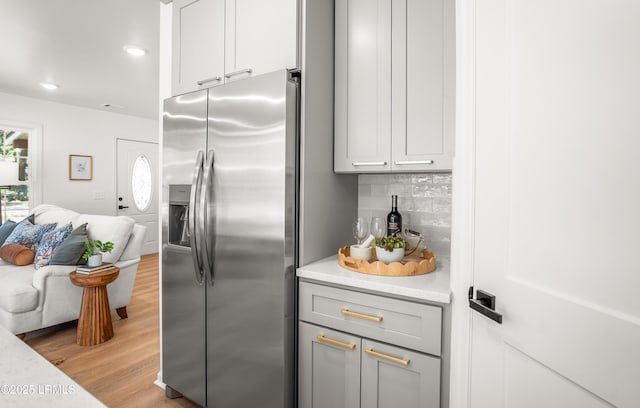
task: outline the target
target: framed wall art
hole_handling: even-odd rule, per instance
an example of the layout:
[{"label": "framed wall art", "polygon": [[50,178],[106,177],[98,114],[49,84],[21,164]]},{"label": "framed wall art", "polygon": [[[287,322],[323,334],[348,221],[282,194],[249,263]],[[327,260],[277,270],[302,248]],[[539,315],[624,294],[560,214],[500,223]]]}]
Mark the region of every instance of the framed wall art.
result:
[{"label": "framed wall art", "polygon": [[78,155],[69,155],[69,180],[92,180],[92,156]]}]

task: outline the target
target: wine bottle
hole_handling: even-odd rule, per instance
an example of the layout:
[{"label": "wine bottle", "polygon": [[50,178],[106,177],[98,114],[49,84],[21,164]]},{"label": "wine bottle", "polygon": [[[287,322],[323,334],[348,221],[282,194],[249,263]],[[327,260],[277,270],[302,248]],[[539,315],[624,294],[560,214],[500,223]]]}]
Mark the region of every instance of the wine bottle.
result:
[{"label": "wine bottle", "polygon": [[402,218],[401,214],[397,210],[397,195],[392,195],[392,207],[391,212],[388,213],[387,218],[387,236],[395,236],[401,233],[402,229]]}]

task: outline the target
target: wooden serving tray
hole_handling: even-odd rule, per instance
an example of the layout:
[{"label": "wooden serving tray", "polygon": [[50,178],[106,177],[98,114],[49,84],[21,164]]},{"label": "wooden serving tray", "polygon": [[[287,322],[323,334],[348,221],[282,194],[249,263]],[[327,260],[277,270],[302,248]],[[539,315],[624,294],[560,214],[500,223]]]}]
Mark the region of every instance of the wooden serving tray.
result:
[{"label": "wooden serving tray", "polygon": [[339,249],[338,254],[338,261],[339,265],[352,271],[367,274],[385,276],[411,276],[420,275],[432,272],[436,269],[436,255],[432,252],[426,249],[422,250],[420,254],[415,253],[402,259],[402,261],[388,264],[378,261],[375,257],[375,247],[374,250],[374,258],[371,262],[364,260],[355,260],[350,255],[350,247],[346,246]]}]

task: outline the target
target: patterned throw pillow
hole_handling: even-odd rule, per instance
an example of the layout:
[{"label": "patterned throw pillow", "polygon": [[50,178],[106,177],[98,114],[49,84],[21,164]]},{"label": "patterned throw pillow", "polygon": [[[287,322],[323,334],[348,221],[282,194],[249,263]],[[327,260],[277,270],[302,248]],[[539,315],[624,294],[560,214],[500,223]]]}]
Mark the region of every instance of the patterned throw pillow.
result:
[{"label": "patterned throw pillow", "polygon": [[45,233],[42,237],[36,251],[34,265],[36,269],[49,264],[51,256],[54,250],[68,237],[72,230],[72,223],[67,224],[50,232]]},{"label": "patterned throw pillow", "polygon": [[[5,223],[0,226],[0,246],[3,246],[5,243],[5,241],[13,231],[19,224],[11,220],[7,220]],[[35,214],[31,214],[24,219],[20,222],[28,221],[32,224],[36,223],[35,222]]]},{"label": "patterned throw pillow", "polygon": [[15,228],[6,240],[3,245],[13,244],[11,243],[22,245],[35,251],[36,247],[44,234],[52,230],[56,227],[56,223],[40,225],[34,225],[27,220],[22,220]]}]

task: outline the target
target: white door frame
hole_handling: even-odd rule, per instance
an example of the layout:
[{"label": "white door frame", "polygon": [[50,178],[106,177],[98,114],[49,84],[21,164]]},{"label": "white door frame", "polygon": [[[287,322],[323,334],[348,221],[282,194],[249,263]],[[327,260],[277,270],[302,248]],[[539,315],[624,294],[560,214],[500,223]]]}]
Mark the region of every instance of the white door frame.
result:
[{"label": "white door frame", "polygon": [[453,196],[452,211],[452,236],[451,275],[452,305],[451,342],[450,408],[469,407],[470,366],[471,346],[470,336],[471,330],[471,317],[468,302],[468,288],[472,285],[474,273],[475,217],[475,181],[476,169],[475,154],[476,132],[475,126],[476,112],[475,12],[476,0],[456,0],[456,119]]},{"label": "white door frame", "polygon": [[0,127],[22,130],[30,134],[28,158],[29,164],[29,208],[30,210],[42,203],[43,177],[41,177],[43,165],[42,164],[43,157],[42,153],[43,145],[43,125],[0,118]]}]

